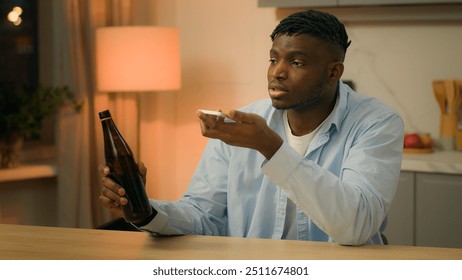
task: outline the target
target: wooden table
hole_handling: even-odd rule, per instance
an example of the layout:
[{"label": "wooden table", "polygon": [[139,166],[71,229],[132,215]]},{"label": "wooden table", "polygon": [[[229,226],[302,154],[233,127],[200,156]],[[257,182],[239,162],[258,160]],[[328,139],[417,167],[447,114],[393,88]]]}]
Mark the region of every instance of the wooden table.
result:
[{"label": "wooden table", "polygon": [[5,260],[121,260],[139,259],[214,260],[293,260],[340,260],[349,259],[354,260],[373,259],[384,260],[393,259],[397,260],[411,259],[415,260],[428,259],[436,260],[443,259],[462,260],[462,249],[400,246],[380,245],[344,246],[333,243],[301,241],[201,236],[152,237],[142,232],[131,232],[102,230],[14,225],[0,224],[0,259]]}]

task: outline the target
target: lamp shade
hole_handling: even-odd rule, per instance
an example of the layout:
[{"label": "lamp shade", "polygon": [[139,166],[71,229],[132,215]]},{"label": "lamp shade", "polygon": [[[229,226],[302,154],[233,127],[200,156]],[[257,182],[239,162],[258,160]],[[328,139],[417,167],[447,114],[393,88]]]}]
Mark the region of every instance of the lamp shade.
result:
[{"label": "lamp shade", "polygon": [[175,90],[180,88],[181,81],[179,35],[178,28],[146,26],[119,26],[100,28],[96,30],[96,64],[97,86],[98,90],[103,91],[144,91]]}]

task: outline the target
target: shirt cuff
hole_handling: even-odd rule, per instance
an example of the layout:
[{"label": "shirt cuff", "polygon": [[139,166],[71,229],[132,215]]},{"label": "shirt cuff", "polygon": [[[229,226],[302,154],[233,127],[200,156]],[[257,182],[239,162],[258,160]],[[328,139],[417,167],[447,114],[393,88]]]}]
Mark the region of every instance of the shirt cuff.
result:
[{"label": "shirt cuff", "polygon": [[167,214],[160,210],[159,209],[151,200],[151,205],[157,212],[156,216],[148,223],[145,225],[140,227],[135,225],[132,222],[132,225],[136,227],[139,230],[147,233],[151,235],[152,236],[175,235],[181,235],[183,234],[169,227],[169,222]]},{"label": "shirt cuff", "polygon": [[286,182],[290,175],[297,167],[303,159],[301,155],[288,145],[285,141],[273,156],[272,156],[270,160],[265,162],[262,167],[262,170],[267,177],[269,177],[272,182],[282,187]]}]

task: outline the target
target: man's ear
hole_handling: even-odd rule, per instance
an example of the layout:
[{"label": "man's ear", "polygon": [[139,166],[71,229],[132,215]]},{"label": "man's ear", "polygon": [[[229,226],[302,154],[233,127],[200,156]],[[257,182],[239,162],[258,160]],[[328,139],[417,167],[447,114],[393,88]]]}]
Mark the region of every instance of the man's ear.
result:
[{"label": "man's ear", "polygon": [[343,62],[339,61],[336,61],[331,64],[329,68],[330,70],[330,77],[331,79],[336,81],[340,80],[340,79],[343,74],[344,69],[344,65]]}]

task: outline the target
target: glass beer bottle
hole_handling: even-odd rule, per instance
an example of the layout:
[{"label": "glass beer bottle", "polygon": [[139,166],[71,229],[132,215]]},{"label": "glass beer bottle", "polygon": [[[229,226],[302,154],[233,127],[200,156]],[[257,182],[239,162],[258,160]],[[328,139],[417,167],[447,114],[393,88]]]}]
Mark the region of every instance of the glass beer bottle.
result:
[{"label": "glass beer bottle", "polygon": [[147,219],[153,216],[153,209],[150,205],[142,178],[139,172],[138,166],[130,148],[118,130],[108,109],[99,113],[99,117],[101,121],[102,125],[104,141],[104,151],[106,164],[110,170],[109,177],[124,188],[126,193],[126,197],[128,200],[128,204],[122,206],[125,221],[138,225],[143,225],[147,223]]}]

